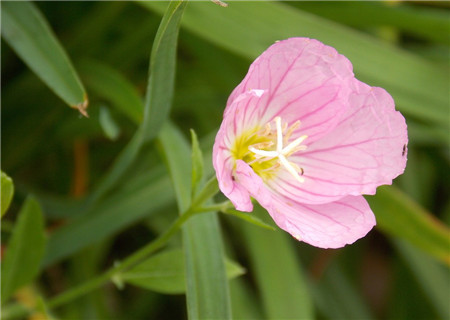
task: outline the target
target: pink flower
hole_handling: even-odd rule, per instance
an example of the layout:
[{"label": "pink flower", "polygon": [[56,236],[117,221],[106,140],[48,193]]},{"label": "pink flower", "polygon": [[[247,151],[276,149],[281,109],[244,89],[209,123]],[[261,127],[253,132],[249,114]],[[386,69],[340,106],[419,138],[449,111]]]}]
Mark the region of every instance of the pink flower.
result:
[{"label": "pink flower", "polygon": [[228,99],[223,121],[216,138],[213,150],[213,163],[221,190],[232,202],[239,211],[253,211],[251,197],[257,200],[269,213],[278,226],[288,232],[297,239],[321,248],[338,248],[351,243],[366,235],[376,223],[374,215],[362,194],[375,194],[378,185],[391,184],[393,179],[403,172],[406,164],[407,129],[403,116],[395,110],[394,101],[384,89],[366,85],[355,78],[350,61],[332,48],[316,40],[304,38],[292,38],[275,43],[253,62],[244,80],[237,86]]}]

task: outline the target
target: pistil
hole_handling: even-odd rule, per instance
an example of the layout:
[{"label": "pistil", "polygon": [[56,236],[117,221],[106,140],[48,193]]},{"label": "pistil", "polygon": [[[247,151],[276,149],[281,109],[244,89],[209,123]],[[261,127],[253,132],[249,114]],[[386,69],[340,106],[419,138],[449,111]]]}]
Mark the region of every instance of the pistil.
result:
[{"label": "pistil", "polygon": [[[304,182],[303,173],[303,169],[293,162],[287,161],[289,156],[299,151],[304,150],[308,147],[300,144],[308,137],[304,134],[284,147],[284,144],[287,144],[289,139],[292,134],[300,125],[300,121],[296,121],[292,126],[288,128],[286,123],[282,124],[282,120],[279,116],[274,119],[276,128],[276,146],[275,150],[266,150],[275,144],[271,141],[255,144],[248,147],[249,150],[254,154],[255,158],[251,163],[256,162],[262,162],[271,160],[277,158],[278,162],[274,165],[262,171],[270,171],[282,166],[298,181],[302,183]],[[268,137],[272,135],[272,130],[269,122],[266,125],[262,135]],[[283,136],[283,132],[285,132],[284,138]]]}]

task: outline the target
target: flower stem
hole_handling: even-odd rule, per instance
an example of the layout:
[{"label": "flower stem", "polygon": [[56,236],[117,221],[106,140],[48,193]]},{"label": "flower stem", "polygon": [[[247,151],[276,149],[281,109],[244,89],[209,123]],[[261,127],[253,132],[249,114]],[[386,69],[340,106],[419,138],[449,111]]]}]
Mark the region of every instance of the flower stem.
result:
[{"label": "flower stem", "polygon": [[125,260],[113,267],[97,277],[91,280],[57,296],[49,300],[47,304],[49,308],[54,308],[64,304],[97,288],[110,281],[112,277],[118,273],[130,268],[138,264],[147,258],[151,254],[165,245],[170,238],[177,232],[186,220],[196,213],[196,212],[188,210],[173,223],[168,230],[167,230],[157,238],[125,259]]},{"label": "flower stem", "polygon": [[[162,248],[175,233],[179,231],[184,222],[194,215],[202,212],[206,212],[205,209],[210,207],[202,207],[205,201],[213,197],[219,190],[216,177],[215,176],[207,182],[204,187],[193,201],[190,207],[177,218],[167,230],[154,240],[125,259],[98,276],[59,295],[47,301],[47,308],[52,309],[71,301],[92,291],[111,281],[114,276],[142,262],[158,249]],[[17,304],[9,307],[2,312],[5,319],[17,318],[25,316],[33,311],[23,306]],[[210,206],[213,210],[224,207],[224,203]]]}]

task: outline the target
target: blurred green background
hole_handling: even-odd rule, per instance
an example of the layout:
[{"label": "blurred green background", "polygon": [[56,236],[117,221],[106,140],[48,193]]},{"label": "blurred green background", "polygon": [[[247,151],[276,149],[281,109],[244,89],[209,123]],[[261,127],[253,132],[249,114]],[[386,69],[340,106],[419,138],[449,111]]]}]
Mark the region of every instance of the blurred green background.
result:
[{"label": "blurred green background", "polygon": [[[37,306],[39,316],[60,319],[163,319],[204,318],[275,319],[449,319],[450,212],[449,183],[450,71],[449,67],[450,19],[448,2],[232,2],[225,8],[211,2],[192,2],[175,8],[172,15],[166,14],[167,30],[157,48],[153,43],[168,2],[41,2],[30,5],[25,2],[2,2],[1,92],[2,112],[2,169],[14,182],[14,198],[2,221],[2,307],[4,319],[13,318],[18,306]],[[409,132],[408,161],[406,173],[368,199],[377,217],[378,226],[356,244],[337,250],[322,250],[297,241],[280,231],[267,230],[231,216],[208,213],[210,220],[194,221],[168,244],[176,250],[142,267],[150,273],[136,281],[129,273],[95,291],[52,308],[52,297],[94,277],[160,235],[183,209],[183,178],[190,183],[189,128],[196,130],[204,156],[206,177],[212,176],[211,149],[229,93],[244,77],[252,60],[275,41],[296,36],[315,38],[335,48],[352,61],[357,78],[373,86],[383,87],[391,94],[406,119]],[[89,98],[88,119],[69,106],[84,102],[84,93]],[[188,282],[188,299],[187,308],[183,285],[185,268],[189,279],[200,273],[202,281]],[[36,22],[45,30],[45,19],[55,36],[36,36]],[[148,93],[150,51],[154,52],[151,72],[153,96]],[[178,18],[182,18],[176,52],[173,44]],[[219,257],[220,270],[211,270],[207,261]],[[176,75],[172,107],[169,111],[173,71]],[[267,214],[258,208],[254,214],[270,224]],[[8,185],[2,178],[2,209]],[[215,278],[226,267],[229,280]],[[19,267],[7,261],[8,255],[17,259]],[[222,248],[229,261],[224,268]],[[21,31],[30,38],[17,36]],[[142,139],[138,130],[146,131]]]}]

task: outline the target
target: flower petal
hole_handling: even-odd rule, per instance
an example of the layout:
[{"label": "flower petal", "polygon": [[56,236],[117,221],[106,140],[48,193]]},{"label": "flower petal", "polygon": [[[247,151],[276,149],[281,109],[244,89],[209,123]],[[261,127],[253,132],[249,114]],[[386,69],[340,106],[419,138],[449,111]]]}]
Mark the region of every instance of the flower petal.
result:
[{"label": "flower petal", "polygon": [[333,48],[325,45],[315,39],[301,38],[291,38],[274,44],[253,62],[246,76],[229,97],[224,117],[228,116],[232,104],[238,96],[252,89],[262,89],[267,91],[258,104],[253,106],[250,112],[260,119],[262,125],[273,120],[277,115],[290,125],[300,119],[303,125],[293,134],[307,134],[309,143],[318,139],[334,128],[340,117],[348,107],[348,99],[351,92],[351,84],[354,78],[351,63]]},{"label": "flower petal", "polygon": [[274,205],[268,211],[278,226],[289,233],[298,240],[303,241],[317,247],[324,248],[339,248],[352,243],[366,235],[373,227],[376,224],[375,217],[364,197],[360,196],[348,196],[337,201],[319,205],[308,205],[295,202],[285,202],[286,199],[278,196],[273,199]]},{"label": "flower petal", "polygon": [[261,178],[253,172],[249,165],[239,159],[236,163],[236,179],[237,183],[247,190],[251,196],[255,198],[269,213],[279,227],[289,233],[297,239],[318,247],[325,248],[339,248],[352,243],[364,236],[371,230],[376,223],[375,218],[366,200],[361,196],[348,196],[335,202],[318,205],[311,205],[299,203],[274,192],[267,188]]},{"label": "flower petal", "polygon": [[237,136],[239,136],[244,131],[259,125],[257,119],[250,114],[251,106],[257,105],[260,99],[264,94],[264,90],[250,90],[238,96],[228,108],[229,115],[225,116],[217,134],[213,148],[213,164],[219,184],[220,189],[232,202],[238,210],[245,211],[251,211],[253,207],[250,198],[248,191],[235,181],[234,172],[236,164],[231,152]]},{"label": "flower petal", "polygon": [[393,179],[402,173],[406,165],[406,146],[408,142],[406,124],[402,115],[395,110],[394,102],[391,97],[384,89],[371,87],[355,79],[355,90],[350,99],[351,108],[339,122],[333,131],[321,139],[308,146],[308,149],[291,156],[289,160],[294,162],[304,170],[305,183],[301,184],[297,183],[289,174],[282,173],[268,183],[271,187],[287,197],[293,198],[304,203],[317,204],[333,201],[348,195],[374,194],[377,186],[385,184],[391,184]]}]

